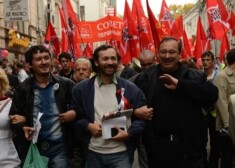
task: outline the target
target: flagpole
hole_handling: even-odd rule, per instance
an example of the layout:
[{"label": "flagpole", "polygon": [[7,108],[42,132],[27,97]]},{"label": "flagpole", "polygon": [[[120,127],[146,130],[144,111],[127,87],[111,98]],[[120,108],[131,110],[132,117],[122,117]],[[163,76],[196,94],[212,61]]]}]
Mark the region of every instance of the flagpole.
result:
[{"label": "flagpole", "polygon": [[[113,44],[114,39],[113,36],[113,27],[111,25],[110,29],[111,27],[111,34],[112,36],[110,40],[111,40],[112,44]],[[110,22],[111,20],[110,15],[108,13],[108,18]],[[116,49],[117,49],[116,45],[115,47],[114,45],[115,48]],[[113,45],[112,45],[112,46],[113,46]]]},{"label": "flagpole", "polygon": [[[79,28],[79,24],[77,22],[77,27],[79,35],[80,36],[82,45],[84,46],[84,41],[81,35],[80,29]],[[84,55],[84,50],[83,53]]]},{"label": "flagpole", "polygon": [[[77,28],[79,35],[80,33],[80,38],[81,36],[80,31],[79,31],[77,23],[78,18],[76,17],[69,0],[68,1],[66,0],[62,0],[62,4],[64,9],[63,11],[65,16],[67,33],[66,33],[68,38],[68,42],[70,45],[70,47],[73,59],[75,62],[75,53],[79,48],[79,51],[81,50],[80,47],[80,45],[78,49],[75,43],[76,42],[78,42],[76,38],[78,38],[77,31],[73,31]],[[70,15],[69,16],[67,9],[68,11],[68,7],[69,7],[69,11],[72,12],[72,15],[70,12]],[[76,26],[74,29],[74,24],[76,24]],[[72,40],[71,37],[73,37],[73,41],[70,40]],[[83,45],[83,40],[82,43]],[[78,53],[80,54],[82,53]]]},{"label": "flagpole", "polygon": [[73,44],[72,44],[70,36],[72,35],[72,31],[74,30],[73,25],[72,19],[70,16],[68,19],[68,24],[70,28],[70,31],[67,30],[66,32],[67,32],[68,41],[69,41],[71,53],[72,55],[73,61],[75,61],[75,53]]},{"label": "flagpole", "polygon": [[86,52],[86,48],[88,44],[88,42],[83,51],[83,56],[88,57]]},{"label": "flagpole", "polygon": [[[75,60],[74,53],[74,49],[73,49],[71,40],[70,35],[71,32],[68,30],[68,26],[69,26],[72,31],[73,29],[73,28],[70,22],[72,22],[71,18],[68,18],[68,25],[67,27],[66,25],[65,29],[68,41],[70,50],[71,52],[72,58],[74,62]],[[65,2],[65,4],[62,2],[63,5],[67,4]],[[57,3],[55,4],[59,6],[59,4]],[[63,10],[64,14],[65,16],[66,14]]]},{"label": "flagpole", "polygon": [[[145,28],[140,28],[140,26],[138,25],[140,25],[138,21],[139,19],[137,19],[137,22],[138,28],[137,26],[138,34],[138,39],[140,46],[141,51],[143,51],[143,45],[140,38],[141,31],[145,30],[143,29]],[[138,18],[138,11],[137,13],[137,18]]]}]

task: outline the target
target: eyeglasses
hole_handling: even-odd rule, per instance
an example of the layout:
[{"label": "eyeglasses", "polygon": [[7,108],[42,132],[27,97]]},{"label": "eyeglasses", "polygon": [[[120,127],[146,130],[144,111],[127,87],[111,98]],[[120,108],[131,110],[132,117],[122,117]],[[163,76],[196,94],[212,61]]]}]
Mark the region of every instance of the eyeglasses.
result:
[{"label": "eyeglasses", "polygon": [[166,55],[168,53],[170,55],[174,55],[178,53],[178,51],[174,50],[168,50],[170,51],[166,50],[161,50],[158,52],[162,55]]}]

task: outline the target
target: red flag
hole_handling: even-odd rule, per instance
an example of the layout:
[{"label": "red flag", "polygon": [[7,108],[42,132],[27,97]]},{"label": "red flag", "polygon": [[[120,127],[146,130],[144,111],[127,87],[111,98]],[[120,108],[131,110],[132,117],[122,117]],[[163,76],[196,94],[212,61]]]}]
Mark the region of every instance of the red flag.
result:
[{"label": "red flag", "polygon": [[70,23],[69,23],[70,21],[69,21],[71,18],[71,21],[73,24],[77,24],[78,23],[78,19],[76,15],[70,2],[70,0],[62,0],[62,3],[65,14],[65,18],[68,26]]},{"label": "red flag", "polygon": [[62,31],[62,35],[61,48],[62,52],[64,52],[68,51],[68,39],[67,34],[66,30],[67,32],[67,27],[66,22],[64,16],[64,14],[59,5],[56,6],[58,6],[58,10],[60,15],[61,25]]},{"label": "red flag", "polygon": [[85,54],[82,54],[89,58],[92,58],[93,56],[93,51],[91,46],[87,43],[87,44],[83,52]]},{"label": "red flag", "polygon": [[170,12],[170,10],[167,5],[165,1],[166,0],[163,0],[162,3],[160,14],[159,20],[160,20],[163,31],[165,36],[169,36],[172,35],[172,31],[173,23],[174,20]]},{"label": "red flag", "polygon": [[140,51],[138,40],[138,37],[137,26],[135,23],[132,13],[126,0],[125,3],[125,7],[123,21],[122,40],[119,47],[121,56],[122,56],[122,63],[127,64],[125,63],[130,63],[132,59],[132,57],[136,57],[139,55]]},{"label": "red flag", "polygon": [[202,25],[200,17],[198,19],[197,28],[196,41],[194,53],[196,59],[200,58],[202,54],[205,50],[205,46],[207,45],[207,38]]},{"label": "red flag", "polygon": [[186,59],[190,57],[191,55],[190,47],[189,44],[187,35],[183,27],[183,20],[182,15],[176,19],[174,23],[175,26],[173,26],[173,30],[175,30],[172,32],[176,32],[174,36],[175,37],[181,40],[182,42],[182,50],[181,57],[182,59]]},{"label": "red flag", "polygon": [[[137,36],[138,34],[134,18],[133,17],[133,16],[128,3],[127,0],[125,2],[125,8],[123,20],[124,24],[124,27],[127,27],[128,29],[129,36]],[[137,37],[133,37],[131,38],[135,38]]]},{"label": "red flag", "polygon": [[186,31],[184,30],[183,34],[184,44],[185,50],[188,56],[191,57],[192,57],[190,44],[189,43],[188,37]]},{"label": "red flag", "polygon": [[139,39],[138,39],[139,37],[137,29],[137,25],[134,18],[133,14],[130,9],[129,4],[128,6],[127,0],[125,2],[125,10],[123,22],[124,22],[124,28],[125,26],[125,22],[127,22],[127,25],[126,23],[128,30],[129,36],[128,40],[129,38],[130,49],[131,55],[132,57],[136,57],[137,58],[140,52]]},{"label": "red flag", "polygon": [[151,30],[150,25],[148,19],[144,14],[143,8],[140,0],[134,0],[133,2],[132,11],[134,18],[137,22],[137,26],[139,37],[139,41],[141,50],[146,49],[150,49],[153,44],[153,42]]},{"label": "red flag", "polygon": [[179,37],[182,36],[183,36],[184,31],[183,22],[183,18],[181,14],[175,21],[173,25],[173,26],[176,25],[177,30],[174,29],[174,26],[173,29],[174,31],[179,31],[177,33]]},{"label": "red flag", "polygon": [[152,35],[154,42],[156,53],[157,51],[157,49],[160,42],[163,37],[163,32],[159,32],[161,31],[161,28],[159,23],[156,19],[149,5],[149,4],[148,0],[147,1],[147,9],[149,20],[150,25],[152,33]]},{"label": "red flag", "polygon": [[224,55],[229,49],[230,51],[230,48],[228,40],[227,35],[225,34],[221,42],[220,51],[219,59],[221,63],[222,62]]},{"label": "red flag", "polygon": [[188,58],[192,57],[191,52],[191,51],[188,39],[185,29],[183,32],[182,42],[183,40],[183,48],[182,46],[184,53],[184,55],[182,55],[183,60],[184,58]]},{"label": "red flag", "polygon": [[121,61],[123,64],[127,64],[131,62],[131,58],[130,49],[129,45],[128,40],[121,40],[123,41],[118,41],[117,43],[117,47],[120,55],[121,57]]},{"label": "red flag", "polygon": [[189,44],[190,48],[190,50],[191,54],[189,55],[194,56],[195,47],[196,37],[195,35],[192,35],[191,38],[188,39]]},{"label": "red flag", "polygon": [[229,21],[230,27],[232,30],[232,35],[235,36],[235,17],[234,12],[231,11],[231,13]]},{"label": "red flag", "polygon": [[67,22],[68,34],[68,38],[71,50],[72,51],[70,51],[74,58],[78,57],[82,55],[82,52],[80,46],[79,40],[80,36],[78,26],[77,28],[78,22],[78,20],[76,15],[74,11],[70,2],[70,0],[63,0],[62,2],[64,10],[64,14],[66,22]]},{"label": "red flag", "polygon": [[142,18],[146,18],[144,14],[143,8],[140,0],[133,0],[132,7],[132,12],[135,20],[136,18],[137,20],[137,24],[141,23],[142,22]]},{"label": "red flag", "polygon": [[223,0],[207,0],[206,2],[207,10],[207,14],[209,23],[210,31],[211,31],[210,34],[215,35],[214,39],[222,39],[224,35],[229,29],[229,24],[227,23],[228,15],[227,11],[222,1]]},{"label": "red flag", "polygon": [[117,93],[121,98],[121,104],[120,102],[121,106],[121,110],[130,109],[131,108],[131,104],[130,103],[126,97],[124,95],[125,90],[121,89],[119,89],[118,91],[117,89]]},{"label": "red flag", "polygon": [[60,43],[56,33],[51,23],[50,22],[49,20],[45,36],[45,42],[50,44],[50,47],[51,45],[55,55],[57,56],[60,52]]},{"label": "red flag", "polygon": [[217,0],[219,6],[220,16],[221,14],[221,19],[222,21],[227,22],[228,20],[228,16],[229,18],[228,12],[222,0]]}]

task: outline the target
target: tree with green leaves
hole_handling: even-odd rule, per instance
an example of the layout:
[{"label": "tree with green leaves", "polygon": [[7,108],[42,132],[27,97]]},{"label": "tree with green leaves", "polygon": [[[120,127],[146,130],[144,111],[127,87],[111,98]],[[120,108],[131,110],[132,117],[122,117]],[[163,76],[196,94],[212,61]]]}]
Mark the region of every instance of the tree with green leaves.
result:
[{"label": "tree with green leaves", "polygon": [[196,4],[190,3],[183,5],[178,5],[174,4],[169,6],[169,8],[171,11],[171,13],[174,19],[178,18],[180,15],[183,15],[190,11],[194,6]]}]

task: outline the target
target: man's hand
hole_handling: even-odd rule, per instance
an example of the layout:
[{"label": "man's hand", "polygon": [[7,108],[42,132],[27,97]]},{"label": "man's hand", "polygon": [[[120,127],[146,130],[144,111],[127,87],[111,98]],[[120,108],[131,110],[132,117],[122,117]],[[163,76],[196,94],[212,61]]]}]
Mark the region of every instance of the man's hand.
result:
[{"label": "man's hand", "polygon": [[178,82],[178,79],[175,78],[170,75],[166,74],[164,74],[158,78],[164,82],[164,86],[169,89],[171,90],[175,90],[177,86]]},{"label": "man's hand", "polygon": [[112,140],[121,141],[123,141],[129,138],[129,136],[128,132],[125,131],[121,129],[117,126],[114,127],[118,130],[118,134],[116,136],[112,137]]},{"label": "man's hand", "polygon": [[100,123],[89,123],[87,128],[91,133],[94,137],[98,137],[102,136],[102,132],[101,125]]},{"label": "man's hand", "polygon": [[24,134],[26,139],[30,141],[31,141],[33,137],[34,129],[33,127],[25,127],[27,126],[23,127]]},{"label": "man's hand", "polygon": [[26,118],[24,116],[20,115],[16,115],[18,114],[14,115],[9,115],[9,117],[11,121],[12,124],[18,124],[19,123],[26,122]]},{"label": "man's hand", "polygon": [[59,113],[59,118],[61,123],[67,122],[71,122],[71,121],[75,120],[76,116],[76,112],[73,110],[71,110],[64,113],[60,114]]},{"label": "man's hand", "polygon": [[142,119],[147,120],[151,120],[153,116],[153,108],[148,108],[147,106],[143,106],[134,110],[134,115],[139,118]]}]

